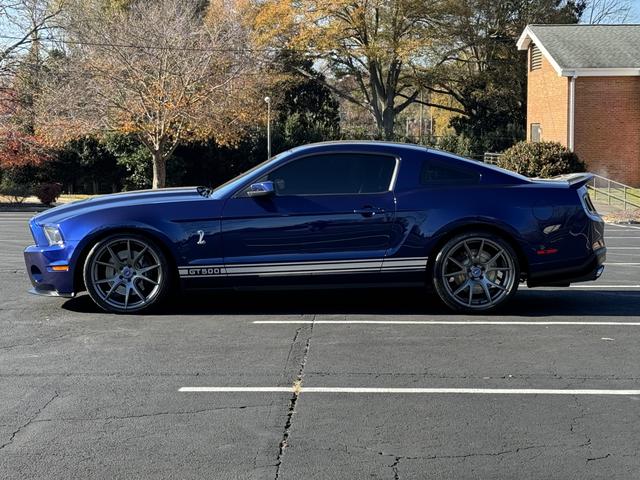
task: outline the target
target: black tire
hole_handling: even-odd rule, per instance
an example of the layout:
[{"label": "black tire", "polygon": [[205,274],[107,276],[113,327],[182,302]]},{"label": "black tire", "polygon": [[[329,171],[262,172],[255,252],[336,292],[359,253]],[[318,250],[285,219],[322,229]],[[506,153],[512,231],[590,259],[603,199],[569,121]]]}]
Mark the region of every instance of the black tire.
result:
[{"label": "black tire", "polygon": [[510,244],[498,235],[486,232],[477,231],[460,234],[447,241],[437,253],[433,270],[433,286],[440,299],[450,308],[455,311],[469,313],[488,312],[496,309],[511,300],[517,291],[520,278],[520,268],[517,256]]},{"label": "black tire", "polygon": [[118,233],[97,241],[88,254],[83,269],[83,276],[86,289],[92,300],[103,310],[115,313],[128,313],[148,311],[160,304],[167,294],[171,283],[171,270],[162,249],[151,239],[138,234],[128,233]]}]

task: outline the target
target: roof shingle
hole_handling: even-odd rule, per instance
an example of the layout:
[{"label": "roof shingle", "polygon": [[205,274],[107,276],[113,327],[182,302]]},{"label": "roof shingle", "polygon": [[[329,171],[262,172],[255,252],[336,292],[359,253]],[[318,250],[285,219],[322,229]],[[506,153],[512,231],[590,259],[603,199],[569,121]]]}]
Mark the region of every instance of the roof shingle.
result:
[{"label": "roof shingle", "polygon": [[545,48],[562,69],[613,68],[640,68],[640,25],[593,25],[577,24],[575,25],[531,25],[527,27],[537,38],[539,43]]}]

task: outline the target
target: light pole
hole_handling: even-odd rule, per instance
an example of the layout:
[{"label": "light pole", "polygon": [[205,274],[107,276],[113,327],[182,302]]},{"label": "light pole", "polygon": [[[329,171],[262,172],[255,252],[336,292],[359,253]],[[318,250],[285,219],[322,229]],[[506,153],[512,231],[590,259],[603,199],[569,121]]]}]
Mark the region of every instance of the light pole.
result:
[{"label": "light pole", "polygon": [[271,137],[270,118],[270,114],[271,98],[267,96],[267,97],[263,98],[267,105],[267,141],[268,159],[272,158],[271,157]]}]

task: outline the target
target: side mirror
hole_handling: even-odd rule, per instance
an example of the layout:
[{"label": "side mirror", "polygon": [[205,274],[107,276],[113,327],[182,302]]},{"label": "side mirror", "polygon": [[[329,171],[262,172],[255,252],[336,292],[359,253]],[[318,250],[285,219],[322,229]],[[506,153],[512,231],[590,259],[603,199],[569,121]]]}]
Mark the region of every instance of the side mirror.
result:
[{"label": "side mirror", "polygon": [[247,191],[247,195],[250,197],[257,197],[270,196],[275,194],[275,189],[273,181],[266,181],[262,182],[255,183],[250,185],[249,189]]}]

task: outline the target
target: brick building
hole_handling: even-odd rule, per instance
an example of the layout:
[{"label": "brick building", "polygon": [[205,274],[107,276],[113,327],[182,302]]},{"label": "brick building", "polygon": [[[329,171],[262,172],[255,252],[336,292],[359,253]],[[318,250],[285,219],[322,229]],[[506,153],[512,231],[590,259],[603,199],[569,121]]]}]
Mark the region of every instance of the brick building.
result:
[{"label": "brick building", "polygon": [[528,51],[527,126],[527,141],[556,141],[575,151],[592,172],[635,186],[640,186],[640,25],[528,25],[517,42],[518,49]]}]

